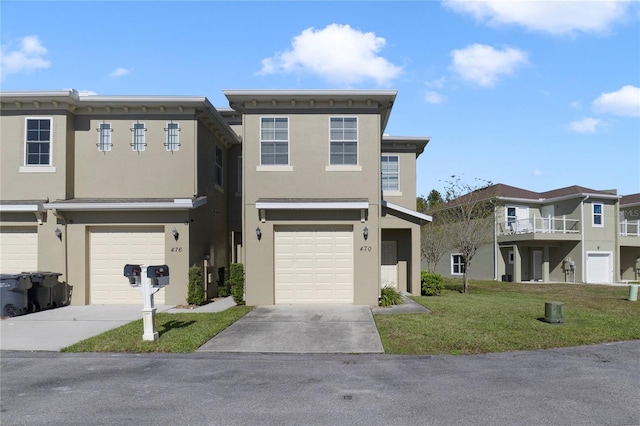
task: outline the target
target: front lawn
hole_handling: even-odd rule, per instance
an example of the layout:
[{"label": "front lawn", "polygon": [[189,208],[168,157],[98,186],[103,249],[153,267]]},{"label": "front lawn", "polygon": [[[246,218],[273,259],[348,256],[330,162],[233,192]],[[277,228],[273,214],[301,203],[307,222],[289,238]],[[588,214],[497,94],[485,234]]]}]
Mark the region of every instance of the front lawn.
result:
[{"label": "front lawn", "polygon": [[62,349],[62,352],[131,352],[135,353],[156,352],[177,352],[182,353],[193,352],[217,334],[249,312],[253,308],[245,306],[236,306],[221,312],[211,313],[160,313],[156,315],[156,323],[160,338],[154,342],[142,341],[143,327],[142,319],[131,322],[122,326],[82,341]]},{"label": "front lawn", "polygon": [[[449,280],[441,296],[425,297],[412,297],[415,301],[430,309],[432,314],[390,314],[374,316],[386,354],[469,354],[523,350],[534,350],[628,340],[640,339],[640,302],[631,302],[627,300],[629,289],[625,286],[620,287],[573,284],[523,284],[488,281],[471,281],[470,294],[460,294],[461,282]],[[564,302],[565,324],[549,324],[538,320],[544,316],[544,304],[547,300]]]}]

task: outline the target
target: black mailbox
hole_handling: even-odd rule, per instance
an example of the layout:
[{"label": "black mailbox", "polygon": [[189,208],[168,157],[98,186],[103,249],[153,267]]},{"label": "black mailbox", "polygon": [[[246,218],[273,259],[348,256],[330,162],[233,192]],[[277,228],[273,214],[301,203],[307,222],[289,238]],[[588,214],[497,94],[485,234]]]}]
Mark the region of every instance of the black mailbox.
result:
[{"label": "black mailbox", "polygon": [[139,286],[141,283],[141,266],[138,264],[126,264],[124,267],[124,276],[128,278],[131,286]]},{"label": "black mailbox", "polygon": [[169,284],[169,267],[166,265],[151,265],[147,267],[147,277],[151,279],[151,283],[153,287],[163,287]]}]

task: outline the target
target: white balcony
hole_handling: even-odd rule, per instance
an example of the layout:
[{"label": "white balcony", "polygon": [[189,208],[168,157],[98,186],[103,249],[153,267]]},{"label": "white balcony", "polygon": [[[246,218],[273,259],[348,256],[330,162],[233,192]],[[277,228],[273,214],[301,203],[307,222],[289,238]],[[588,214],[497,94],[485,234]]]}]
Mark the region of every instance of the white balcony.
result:
[{"label": "white balcony", "polygon": [[633,221],[627,220],[623,220],[620,224],[620,236],[631,236],[640,237],[640,220]]},{"label": "white balcony", "polygon": [[580,234],[579,220],[575,219],[569,219],[565,216],[553,217],[554,216],[544,217],[538,217],[534,216],[528,219],[509,220],[498,224],[498,235],[531,234]]}]

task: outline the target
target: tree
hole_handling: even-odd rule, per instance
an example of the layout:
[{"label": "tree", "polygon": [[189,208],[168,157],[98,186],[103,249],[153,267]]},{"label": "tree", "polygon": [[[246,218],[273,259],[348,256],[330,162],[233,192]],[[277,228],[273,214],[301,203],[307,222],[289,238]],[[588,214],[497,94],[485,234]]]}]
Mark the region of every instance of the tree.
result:
[{"label": "tree", "polygon": [[[427,269],[431,272],[435,272],[437,265],[441,259],[451,248],[451,243],[445,228],[445,224],[436,217],[433,217],[433,221],[421,226],[421,257],[426,261]],[[426,198],[422,197],[418,197],[417,203],[418,211],[429,214],[440,206],[443,202],[442,196],[437,190],[433,189]]]},{"label": "tree", "polygon": [[444,224],[452,248],[459,252],[464,263],[463,280],[463,293],[468,293],[468,274],[471,268],[472,259],[481,247],[493,242],[495,227],[494,213],[495,209],[495,198],[491,188],[492,182],[475,179],[478,183],[474,186],[462,182],[460,178],[454,175],[451,181],[447,181],[445,200],[448,201],[437,208],[432,215]]}]

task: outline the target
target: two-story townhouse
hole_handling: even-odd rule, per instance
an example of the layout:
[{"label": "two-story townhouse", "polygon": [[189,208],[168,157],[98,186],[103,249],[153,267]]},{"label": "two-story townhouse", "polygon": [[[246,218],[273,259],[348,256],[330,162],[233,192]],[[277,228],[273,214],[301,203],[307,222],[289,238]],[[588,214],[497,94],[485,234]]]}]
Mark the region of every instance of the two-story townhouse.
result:
[{"label": "two-story townhouse", "polygon": [[620,279],[623,281],[640,280],[640,193],[636,193],[621,197],[620,202],[620,237],[619,241],[620,251]]},{"label": "two-story townhouse", "polygon": [[[468,277],[475,279],[491,279],[511,281],[569,282],[611,283],[620,280],[619,269],[620,263],[618,211],[620,198],[614,190],[594,190],[578,186],[567,187],[539,193],[502,184],[496,184],[480,190],[489,199],[495,200],[495,223],[494,242],[482,248],[474,258]],[[452,250],[437,267],[437,272],[447,276],[462,276],[464,268],[460,254]]]},{"label": "two-story townhouse", "polygon": [[396,91],[382,90],[227,90],[223,91],[233,109],[242,115],[241,137],[242,141],[242,236],[246,281],[246,300],[249,305],[297,303],[344,303],[377,305],[382,284],[394,285],[418,295],[420,291],[419,226],[430,218],[415,211],[415,159],[422,151],[430,138],[392,138],[383,136],[396,95]]},{"label": "two-story townhouse", "polygon": [[170,285],[156,295],[156,303],[181,304],[186,300],[189,266],[202,265],[206,272],[209,297],[215,293],[215,270],[229,263],[229,248],[227,227],[228,177],[229,150],[239,145],[239,138],[205,97],[143,96],[90,96],[72,90],[55,92],[5,92],[1,94],[0,269],[4,272],[47,270],[63,273],[61,278],[73,286],[72,304],[140,303],[140,296],[122,275],[125,263],[168,264],[170,271]]}]

